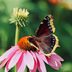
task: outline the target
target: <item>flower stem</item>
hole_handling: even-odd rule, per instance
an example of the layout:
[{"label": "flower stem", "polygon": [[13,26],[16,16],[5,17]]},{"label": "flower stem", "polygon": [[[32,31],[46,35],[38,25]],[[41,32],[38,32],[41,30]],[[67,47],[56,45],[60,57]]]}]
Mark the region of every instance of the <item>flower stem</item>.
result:
[{"label": "flower stem", "polygon": [[[15,37],[15,46],[17,44],[19,36],[19,27],[17,23],[16,22],[16,26]],[[16,67],[15,65],[14,72],[16,72]]]},{"label": "flower stem", "polygon": [[29,67],[28,69],[27,65],[24,72],[29,72]]},{"label": "flower stem", "polygon": [[19,27],[17,23],[16,22],[16,27],[15,38],[15,46],[17,44],[19,36]]},{"label": "flower stem", "polygon": [[24,72],[27,72],[27,67],[26,67]]}]

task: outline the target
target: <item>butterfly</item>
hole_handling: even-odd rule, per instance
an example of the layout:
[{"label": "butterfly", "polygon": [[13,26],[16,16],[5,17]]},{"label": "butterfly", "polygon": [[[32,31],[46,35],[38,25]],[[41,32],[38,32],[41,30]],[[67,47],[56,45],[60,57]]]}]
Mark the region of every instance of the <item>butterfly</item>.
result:
[{"label": "butterfly", "polygon": [[54,52],[57,47],[59,47],[59,42],[58,37],[53,33],[55,33],[55,29],[53,20],[53,16],[51,15],[49,15],[45,17],[40,24],[40,25],[36,31],[36,36],[33,36],[29,38],[29,41],[34,44],[31,44],[35,46],[35,48],[39,49],[45,54],[51,54],[49,53]]}]

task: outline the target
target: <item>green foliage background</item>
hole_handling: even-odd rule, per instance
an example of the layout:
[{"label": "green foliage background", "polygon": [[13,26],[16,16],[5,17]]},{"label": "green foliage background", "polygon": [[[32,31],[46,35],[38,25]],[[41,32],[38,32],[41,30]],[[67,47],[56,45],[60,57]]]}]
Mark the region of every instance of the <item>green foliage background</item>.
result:
[{"label": "green foliage background", "polygon": [[[59,71],[53,70],[50,66],[46,65],[47,69],[48,72],[72,72],[72,68],[71,70],[72,64],[72,10],[67,9],[60,5],[53,5],[49,4],[47,0],[0,0],[0,55],[2,54],[8,49],[12,46],[14,45],[14,40],[15,28],[14,24],[10,24],[9,19],[11,15],[12,11],[12,9],[16,7],[23,8],[27,8],[30,13],[29,16],[28,23],[27,21],[28,26],[26,28],[22,28],[20,34],[20,39],[22,36],[29,35],[34,35],[35,33],[35,31],[39,25],[41,21],[46,15],[51,14],[54,16],[54,22],[56,29],[56,34],[59,38],[60,42],[60,48],[57,48],[56,52],[61,56],[64,58],[64,62],[61,64],[63,64],[61,69]],[[0,72],[4,72],[4,68],[2,69],[0,69]],[[12,72],[14,71],[9,71]]]}]

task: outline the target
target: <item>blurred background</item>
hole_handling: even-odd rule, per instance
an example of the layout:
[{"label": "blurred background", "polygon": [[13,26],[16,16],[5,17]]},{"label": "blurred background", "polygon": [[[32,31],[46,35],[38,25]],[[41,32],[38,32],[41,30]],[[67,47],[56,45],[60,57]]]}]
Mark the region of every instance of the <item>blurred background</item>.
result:
[{"label": "blurred background", "polygon": [[[24,8],[28,9],[29,13],[30,12],[27,24],[27,26],[20,29],[20,39],[22,36],[29,35],[33,35],[35,34],[35,30],[36,30],[40,23],[46,15],[51,14],[53,15],[54,19],[54,24],[56,28],[56,34],[59,38],[60,44],[60,48],[57,48],[56,53],[58,53],[64,60],[62,67],[57,71],[51,68],[50,66],[46,65],[47,71],[48,72],[72,72],[72,0],[0,0],[0,55],[2,54],[8,49],[12,46],[14,45],[14,40],[15,30],[15,26],[14,24],[10,24],[9,19],[11,15],[13,8],[17,7],[20,8]],[[0,72],[4,72],[4,68],[2,68],[1,70],[0,68]],[[13,72],[12,70],[9,72]]]}]

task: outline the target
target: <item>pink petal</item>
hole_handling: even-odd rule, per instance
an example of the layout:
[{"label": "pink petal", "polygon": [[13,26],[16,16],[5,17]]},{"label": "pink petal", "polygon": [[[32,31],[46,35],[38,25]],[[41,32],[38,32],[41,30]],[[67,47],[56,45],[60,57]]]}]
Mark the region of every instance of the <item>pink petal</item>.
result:
[{"label": "pink petal", "polygon": [[37,66],[37,64],[35,60],[34,64],[34,68],[31,70],[29,71],[32,72],[36,72],[38,64]]},{"label": "pink petal", "polygon": [[58,69],[59,68],[62,66],[61,62],[58,62],[58,67],[59,65]]},{"label": "pink petal", "polygon": [[60,69],[59,68],[58,62],[55,61],[55,64],[50,66],[52,67],[52,68],[56,70]]},{"label": "pink petal", "polygon": [[[48,62],[51,67],[57,70],[61,67],[61,65],[60,60],[61,60],[60,57],[56,56],[55,58],[55,54],[53,54],[49,57],[47,57]],[[57,59],[58,57],[59,59]]]},{"label": "pink petal", "polygon": [[18,70],[23,60],[23,51],[22,54],[19,59],[16,65],[17,69]]},{"label": "pink petal", "polygon": [[35,52],[30,51],[32,52],[31,53],[36,62],[37,62],[37,58],[36,57]]},{"label": "pink petal", "polygon": [[58,55],[59,54],[54,53],[50,56],[53,58],[59,61],[63,61],[65,60]]},{"label": "pink petal", "polygon": [[14,66],[15,66],[19,59],[22,53],[21,51],[17,51],[11,59],[8,66],[8,69],[10,69]]},{"label": "pink petal", "polygon": [[23,53],[19,60],[17,64],[17,72],[24,72],[25,68],[26,68],[26,64],[24,60],[24,54],[26,53]]},{"label": "pink petal", "polygon": [[5,72],[8,72],[9,71],[8,67],[10,60],[9,60],[6,65],[5,68]]},{"label": "pink petal", "polygon": [[7,60],[6,58],[5,61],[4,59],[0,65],[0,69],[6,64]]},{"label": "pink petal", "polygon": [[34,61],[33,57],[29,51],[28,51],[24,54],[24,58],[25,62],[29,69],[33,69],[34,67]]},{"label": "pink petal", "polygon": [[51,67],[56,70],[60,70],[59,69],[61,66],[62,65],[58,63],[61,63],[56,61],[55,62],[54,66],[53,64],[50,64]]},{"label": "pink petal", "polygon": [[58,67],[57,71],[62,65],[60,61],[59,61],[57,61]]},{"label": "pink petal", "polygon": [[52,68],[56,69],[57,63],[51,59],[49,58],[47,58],[49,64]]},{"label": "pink petal", "polygon": [[10,62],[10,61],[17,51],[15,51],[11,53],[7,59],[6,70],[9,71],[8,67]]},{"label": "pink petal", "polygon": [[39,72],[47,72],[46,69],[45,65],[43,61],[40,56],[36,53],[36,57],[37,56],[39,62],[38,67]]},{"label": "pink petal", "polygon": [[5,66],[5,72],[8,72],[7,68]]},{"label": "pink petal", "polygon": [[33,70],[30,70],[30,72],[36,72],[38,64],[37,66],[37,59],[35,54],[36,53],[31,51],[31,53],[34,59],[34,66]]},{"label": "pink petal", "polygon": [[45,56],[45,55],[40,52],[39,51],[39,55],[43,61],[45,61],[48,65],[48,62]]},{"label": "pink petal", "polygon": [[14,46],[12,47],[8,50],[1,56],[0,57],[0,62],[7,58],[12,52],[17,50],[18,48],[18,46]]},{"label": "pink petal", "polygon": [[[7,62],[14,54],[16,52],[17,48],[16,49],[14,48],[15,46],[13,47],[13,49],[12,48],[8,50],[7,52],[2,55],[0,58],[1,58],[0,60],[1,60],[1,67],[3,67]],[[5,56],[5,54],[8,56]],[[11,54],[10,52],[12,52]],[[10,54],[9,54],[10,53]],[[5,57],[4,56],[5,56]],[[5,60],[5,61],[4,61]]]}]

